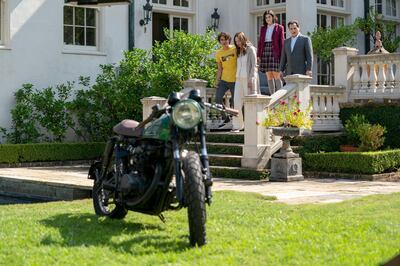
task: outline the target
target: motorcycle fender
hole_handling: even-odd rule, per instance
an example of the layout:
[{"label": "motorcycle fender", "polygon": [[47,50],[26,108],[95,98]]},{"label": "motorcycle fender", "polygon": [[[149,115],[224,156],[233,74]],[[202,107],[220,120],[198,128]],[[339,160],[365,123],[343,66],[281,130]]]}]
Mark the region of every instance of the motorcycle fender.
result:
[{"label": "motorcycle fender", "polygon": [[88,174],[88,179],[97,180],[100,176],[101,167],[102,163],[101,161],[95,161],[90,167]]}]

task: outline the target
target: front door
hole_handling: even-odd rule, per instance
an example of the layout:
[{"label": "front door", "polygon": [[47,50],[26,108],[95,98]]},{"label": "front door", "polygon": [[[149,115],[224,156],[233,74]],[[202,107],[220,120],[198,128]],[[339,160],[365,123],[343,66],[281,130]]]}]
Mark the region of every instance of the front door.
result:
[{"label": "front door", "polygon": [[154,45],[156,41],[162,42],[167,39],[165,35],[164,34],[164,28],[165,28],[169,29],[170,25],[169,19],[169,15],[168,14],[160,13],[153,13],[152,16],[152,21],[153,41],[153,45]]}]

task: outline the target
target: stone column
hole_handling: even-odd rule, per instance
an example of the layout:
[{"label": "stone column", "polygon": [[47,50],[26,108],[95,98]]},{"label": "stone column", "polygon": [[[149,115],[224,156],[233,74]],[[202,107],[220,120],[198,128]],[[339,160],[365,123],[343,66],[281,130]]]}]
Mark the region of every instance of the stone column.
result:
[{"label": "stone column", "polygon": [[349,56],[353,56],[357,55],[359,49],[347,47],[339,47],[332,50],[332,51],[334,55],[335,81],[334,85],[339,86],[344,86],[346,89],[346,96],[345,101],[348,102],[348,94],[349,96],[352,88],[352,75],[348,75],[350,69]]},{"label": "stone column", "polygon": [[157,104],[159,104],[161,108],[167,101],[167,99],[162,97],[152,96],[150,97],[148,97],[141,99],[142,104],[143,108],[143,119],[144,121],[147,117],[148,118],[152,111],[152,107]]},{"label": "stone column", "polygon": [[271,100],[271,96],[258,95],[244,96],[244,114],[245,116],[244,121],[245,125],[243,155],[241,162],[242,167],[256,169],[265,169],[267,164],[271,157],[271,151],[269,148],[271,144],[269,140],[270,138],[268,130],[261,125],[267,115],[265,109],[269,104]]},{"label": "stone column", "polygon": [[207,81],[199,79],[190,79],[185,81],[184,82],[184,90],[180,92],[182,92],[186,95],[188,95],[191,90],[195,89],[200,91],[200,95],[202,98],[203,102],[207,102],[207,90],[206,85],[207,87]]}]

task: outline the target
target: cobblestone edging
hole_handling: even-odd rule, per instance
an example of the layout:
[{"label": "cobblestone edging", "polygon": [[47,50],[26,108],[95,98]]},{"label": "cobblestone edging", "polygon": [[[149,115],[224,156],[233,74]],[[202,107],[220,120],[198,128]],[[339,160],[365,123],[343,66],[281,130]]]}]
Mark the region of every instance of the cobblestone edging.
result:
[{"label": "cobblestone edging", "polygon": [[0,168],[9,168],[28,167],[42,167],[55,166],[84,165],[88,165],[92,164],[95,160],[72,160],[68,161],[53,161],[33,162],[13,163],[0,163]]},{"label": "cobblestone edging", "polygon": [[303,174],[306,178],[314,178],[319,179],[323,178],[346,179],[356,180],[375,181],[381,181],[400,182],[400,171],[396,172],[377,174],[373,174],[369,175],[365,174],[352,174],[344,173],[324,172],[308,171],[304,171]]}]

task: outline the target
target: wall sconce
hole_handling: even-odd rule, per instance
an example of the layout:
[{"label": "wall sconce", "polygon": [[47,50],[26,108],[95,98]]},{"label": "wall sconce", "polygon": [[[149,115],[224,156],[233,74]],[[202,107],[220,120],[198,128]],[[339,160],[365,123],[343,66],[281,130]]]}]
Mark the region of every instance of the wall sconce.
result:
[{"label": "wall sconce", "polygon": [[220,16],[217,11],[218,9],[219,8],[214,8],[214,11],[212,15],[211,16],[211,27],[209,27],[215,31],[217,29],[218,29],[219,26],[219,22]]},{"label": "wall sconce", "polygon": [[142,18],[139,22],[141,26],[147,25],[149,21],[151,21],[152,10],[153,6],[149,3],[150,0],[146,0],[147,2],[143,7],[144,14],[143,19]]}]

